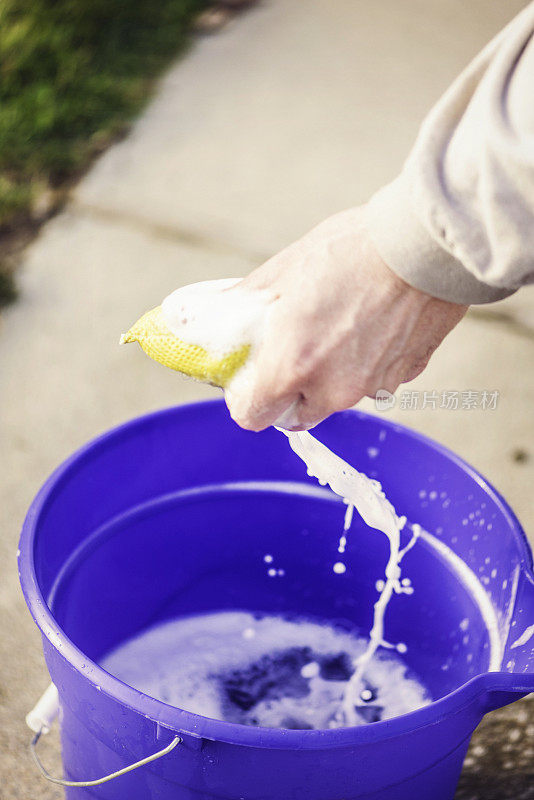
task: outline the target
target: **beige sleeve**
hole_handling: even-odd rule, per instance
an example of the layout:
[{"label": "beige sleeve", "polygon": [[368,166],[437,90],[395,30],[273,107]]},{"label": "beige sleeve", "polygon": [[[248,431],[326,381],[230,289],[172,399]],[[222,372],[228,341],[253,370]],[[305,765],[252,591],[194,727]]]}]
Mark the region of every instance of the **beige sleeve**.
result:
[{"label": "beige sleeve", "polygon": [[522,285],[534,282],[534,2],[528,5],[474,60],[452,85],[424,121],[415,144],[399,177],[372,197],[366,211],[368,228],[378,250],[388,265],[408,283],[436,297],[464,304],[491,302],[509,295]]}]

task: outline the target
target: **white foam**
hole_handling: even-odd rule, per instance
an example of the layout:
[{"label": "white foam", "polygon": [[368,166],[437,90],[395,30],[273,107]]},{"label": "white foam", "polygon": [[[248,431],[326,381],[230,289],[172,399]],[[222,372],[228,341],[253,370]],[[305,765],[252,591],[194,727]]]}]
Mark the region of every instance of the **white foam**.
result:
[{"label": "white foam", "polygon": [[255,345],[261,337],[261,327],[267,305],[267,293],[256,290],[252,291],[238,286],[240,278],[199,282],[179,288],[166,297],[161,304],[163,317],[171,331],[183,341],[200,346],[216,356],[222,357],[243,345]]},{"label": "white foam", "polygon": [[252,379],[255,361],[254,356],[260,345],[268,316],[270,296],[268,290],[249,289],[241,285],[242,279],[234,278],[199,282],[179,288],[166,297],[161,304],[162,314],[169,329],[184,342],[202,347],[215,358],[223,358],[246,344],[250,349],[249,357],[225,386],[227,401],[234,394],[238,396],[247,390]]},{"label": "white foam", "polygon": [[[173,620],[145,631],[108,654],[102,662],[103,667],[118,678],[148,695],[179,708],[211,718],[270,727],[309,727],[319,729],[343,725],[337,715],[347,684],[346,680],[327,678],[324,672],[325,659],[338,658],[341,653],[350,660],[357,660],[366,649],[366,640],[334,627],[301,620],[288,620],[272,616],[258,618],[246,612],[222,612]],[[362,725],[373,720],[366,714],[378,711],[382,720],[412,711],[430,702],[427,692],[395,654],[372,657],[368,672],[370,686],[366,685],[361,701],[361,715],[356,715],[354,724]],[[287,684],[289,691],[262,697],[249,709],[239,708],[229,701],[227,678],[253,665],[257,675],[258,664],[267,669],[267,682],[275,682],[278,676],[282,690]],[[295,669],[268,664],[287,653]],[[251,690],[246,680],[240,689]],[[302,666],[295,659],[301,656]]]},{"label": "white foam", "polygon": [[517,639],[514,642],[511,646],[511,650],[512,649],[522,646],[528,642],[534,635],[534,624],[527,627],[521,636]]},{"label": "white foam", "polygon": [[[413,594],[413,587],[402,584],[400,562],[415,543],[419,534],[419,526],[413,526],[413,535],[407,546],[401,551],[400,544],[400,533],[406,521],[405,517],[398,517],[393,507],[386,497],[379,482],[359,472],[307,432],[284,432],[295,453],[305,462],[309,475],[316,477],[321,485],[329,485],[335,493],[343,498],[348,507],[344,522],[344,534],[352,519],[352,509],[356,509],[367,525],[384,533],[388,538],[390,549],[389,558],[385,568],[385,581],[376,584],[380,595],[374,606],[373,624],[369,636],[367,647],[354,663],[355,671],[346,688],[337,719],[351,725],[355,725],[360,702],[363,679],[379,647],[393,647],[386,641],[384,629],[386,609],[394,593]],[[338,561],[333,568],[336,573],[345,573],[345,565]]]}]

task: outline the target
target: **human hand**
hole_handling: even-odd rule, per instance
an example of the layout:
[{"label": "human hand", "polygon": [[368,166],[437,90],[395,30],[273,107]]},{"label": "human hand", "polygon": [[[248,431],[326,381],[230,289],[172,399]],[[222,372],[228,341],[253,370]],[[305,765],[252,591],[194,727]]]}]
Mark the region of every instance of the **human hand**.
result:
[{"label": "human hand", "polygon": [[239,381],[239,372],[226,394],[226,399],[231,415],[238,424],[247,429],[260,430],[274,423],[293,430],[309,429],[332,413],[352,406],[365,396],[374,397],[379,388],[394,392],[400,383],[412,380],[425,368],[432,354],[447,334],[465,314],[467,307],[434,298],[408,285],[393,272],[380,257],[366,231],[363,221],[363,208],[354,208],[330,217],[254,271],[237,286],[264,291],[269,301],[263,336],[245,380]]}]

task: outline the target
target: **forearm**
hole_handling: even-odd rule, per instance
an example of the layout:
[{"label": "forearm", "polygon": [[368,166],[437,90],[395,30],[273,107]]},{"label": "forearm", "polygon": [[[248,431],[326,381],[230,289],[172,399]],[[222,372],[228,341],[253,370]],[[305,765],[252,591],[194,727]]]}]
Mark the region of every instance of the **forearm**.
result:
[{"label": "forearm", "polygon": [[366,224],[379,253],[389,266],[409,284],[438,298],[466,304],[491,302],[506,296],[521,286],[534,281],[534,3],[530,4],[481,52],[444,95],[424,122],[415,145],[400,176],[373,197],[366,211]]}]

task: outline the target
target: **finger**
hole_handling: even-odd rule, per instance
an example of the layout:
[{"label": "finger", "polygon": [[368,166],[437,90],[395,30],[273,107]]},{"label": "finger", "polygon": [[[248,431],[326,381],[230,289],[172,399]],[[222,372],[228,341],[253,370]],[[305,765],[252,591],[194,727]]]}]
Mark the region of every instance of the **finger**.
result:
[{"label": "finger", "polygon": [[299,404],[301,398],[299,397],[294,401],[293,401],[289,407],[277,418],[273,424],[276,428],[281,428],[288,431],[292,431],[301,430],[298,415]]},{"label": "finger", "polygon": [[313,428],[325,419],[328,413],[318,417],[318,412],[311,412],[307,409],[306,398],[301,394],[273,424],[276,428],[281,428],[288,431],[300,431],[309,430]]},{"label": "finger", "polygon": [[237,286],[248,289],[259,290],[271,290],[281,272],[283,272],[286,262],[285,250],[270,258],[243,278]]},{"label": "finger", "polygon": [[277,422],[297,398],[289,396],[278,401],[261,404],[250,402],[237,394],[233,394],[227,390],[225,393],[226,402],[232,419],[242,428],[253,431],[259,431],[263,430],[271,425],[278,424]]},{"label": "finger", "polygon": [[430,359],[430,358],[422,359],[417,361],[408,368],[407,368],[403,377],[400,383],[406,383],[410,382],[420,375],[428,365]]},{"label": "finger", "polygon": [[277,421],[298,398],[298,393],[293,385],[288,385],[284,388],[281,383],[277,384],[266,376],[255,362],[249,367],[245,368],[242,372],[237,374],[225,391],[225,399],[231,415],[235,422],[245,429],[257,431],[264,429]]},{"label": "finger", "polygon": [[365,396],[365,391],[354,386],[350,388],[338,379],[337,384],[331,376],[324,376],[321,381],[305,387],[300,394],[299,400],[294,411],[292,422],[294,430],[310,430],[332,414],[351,407]]},{"label": "finger", "polygon": [[310,397],[304,394],[301,394],[298,401],[295,405],[291,421],[292,425],[291,430],[308,430],[313,428],[325,419],[335,410],[328,406],[323,406],[317,398]]}]

